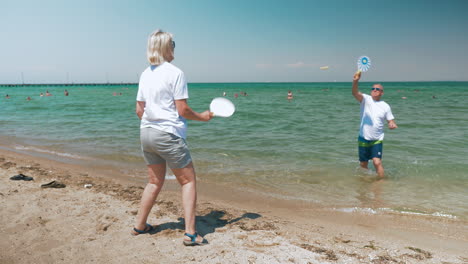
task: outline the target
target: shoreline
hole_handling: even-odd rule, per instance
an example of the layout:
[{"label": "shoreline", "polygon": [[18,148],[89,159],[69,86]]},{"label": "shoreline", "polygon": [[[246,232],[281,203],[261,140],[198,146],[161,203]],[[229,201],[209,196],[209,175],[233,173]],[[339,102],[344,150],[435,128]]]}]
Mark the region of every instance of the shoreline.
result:
[{"label": "shoreline", "polygon": [[[0,163],[2,212],[0,233],[4,238],[0,244],[3,249],[0,258],[0,262],[13,263],[84,263],[95,261],[102,263],[140,263],[157,257],[163,263],[201,262],[206,263],[383,263],[401,262],[410,263],[463,263],[468,261],[464,246],[468,241],[468,226],[465,220],[425,216],[393,214],[373,214],[334,211],[303,201],[290,201],[269,197],[227,186],[208,183],[199,178],[198,185],[197,228],[211,244],[197,248],[182,247],[183,227],[179,187],[175,180],[167,180],[163,189],[149,217],[149,222],[157,227],[156,233],[134,237],[129,235],[146,179],[128,177],[110,169],[86,167],[0,149]],[[40,185],[52,180],[59,180],[68,186],[62,189],[41,189]],[[34,177],[34,181],[13,181],[8,178],[19,173]],[[83,184],[92,184],[91,188],[84,188]]]},{"label": "shoreline", "polygon": [[[351,203],[338,204],[329,201],[325,201],[306,199],[299,196],[295,196],[276,188],[270,189],[259,189],[245,183],[225,182],[213,182],[217,175],[212,172],[208,174],[198,173],[198,181],[209,187],[202,190],[208,194],[212,193],[211,197],[219,197],[227,194],[222,189],[227,188],[231,192],[241,192],[243,193],[240,199],[245,201],[242,196],[253,196],[255,200],[273,199],[279,203],[288,203],[292,206],[302,203],[325,210],[327,209],[345,213],[384,214],[394,214],[455,219],[466,221],[467,219],[465,215],[458,215],[451,212],[440,211],[420,210],[416,208],[402,208],[389,207],[376,195],[382,187],[373,182],[373,177],[364,176],[363,181],[367,184],[370,191],[374,193],[374,197],[364,201],[359,205]],[[13,138],[2,136],[0,139],[0,151],[6,151],[22,155],[31,156],[31,158],[38,158],[55,161],[61,164],[72,164],[78,166],[77,168],[86,168],[98,171],[108,177],[117,177],[123,183],[127,184],[142,183],[146,183],[146,170],[142,158],[140,163],[123,161],[96,159],[86,156],[79,156],[66,152],[58,152],[45,148],[40,148],[25,144],[25,142],[17,141]],[[172,182],[176,182],[174,176],[169,172],[166,178],[166,185],[172,185]],[[178,190],[179,185],[175,184],[169,188],[173,190]],[[229,200],[239,200],[234,195]],[[196,168],[201,169],[200,164],[196,162]],[[220,192],[216,191],[221,188]]]}]

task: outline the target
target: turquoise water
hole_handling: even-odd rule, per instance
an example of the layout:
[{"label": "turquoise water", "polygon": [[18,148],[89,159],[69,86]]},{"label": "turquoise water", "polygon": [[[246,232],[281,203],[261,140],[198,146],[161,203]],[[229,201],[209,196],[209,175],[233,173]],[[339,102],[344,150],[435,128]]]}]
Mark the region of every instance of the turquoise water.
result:
[{"label": "turquoise water", "polygon": [[[384,83],[385,93],[383,100],[390,104],[399,128],[392,131],[386,129],[383,161],[387,177],[384,181],[374,182],[375,176],[358,169],[356,140],[359,126],[359,103],[351,96],[351,83],[253,83],[189,84],[190,106],[197,111],[206,110],[211,100],[224,92],[236,104],[237,112],[231,118],[216,118],[208,123],[189,121],[188,140],[199,178],[204,181],[220,183],[287,199],[309,201],[342,211],[394,212],[468,218],[468,82],[401,82],[396,83]],[[144,167],[140,154],[138,120],[134,112],[137,86],[102,86],[83,87],[1,87],[1,95],[9,94],[11,99],[1,98],[0,131],[1,143],[17,150],[87,162],[95,162],[117,167],[128,173],[140,173]],[[372,83],[360,83],[361,92],[369,92]],[[286,98],[289,89],[295,94],[291,103]],[[38,97],[47,90],[53,93],[52,97]],[[63,96],[64,88],[71,92],[69,97]],[[26,96],[32,96],[32,101],[26,101]],[[114,92],[123,94],[113,97]],[[242,90],[247,96],[239,95]],[[146,177],[143,172],[138,177]]]}]

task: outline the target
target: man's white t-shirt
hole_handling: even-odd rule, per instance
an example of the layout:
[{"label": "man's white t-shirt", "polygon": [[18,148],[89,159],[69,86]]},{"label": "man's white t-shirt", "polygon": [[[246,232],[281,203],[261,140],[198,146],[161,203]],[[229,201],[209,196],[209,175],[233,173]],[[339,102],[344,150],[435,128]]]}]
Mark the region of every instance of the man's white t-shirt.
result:
[{"label": "man's white t-shirt", "polygon": [[390,106],[384,101],[377,101],[373,100],[372,96],[366,94],[362,94],[363,98],[361,102],[361,119],[360,130],[359,135],[363,138],[367,140],[384,140],[384,134],[383,130],[385,122],[394,119]]},{"label": "man's white t-shirt", "polygon": [[140,78],[138,92],[136,100],[145,102],[145,107],[140,126],[142,128],[151,127],[177,136],[186,139],[187,124],[185,118],[179,115],[175,105],[174,100],[188,99],[188,92],[187,83],[183,72],[175,66],[167,62],[154,66],[150,66],[142,73]]}]

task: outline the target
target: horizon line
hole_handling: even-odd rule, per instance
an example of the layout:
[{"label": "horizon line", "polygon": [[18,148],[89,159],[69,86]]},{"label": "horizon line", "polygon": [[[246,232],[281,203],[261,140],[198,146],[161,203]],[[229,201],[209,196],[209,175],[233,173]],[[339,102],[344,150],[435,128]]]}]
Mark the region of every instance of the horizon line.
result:
[{"label": "horizon line", "polygon": [[[78,83],[0,83],[0,87],[11,87],[34,86],[45,86],[49,85],[54,86],[86,86],[107,85],[111,86],[122,85],[138,85],[138,82],[82,82]],[[188,82],[188,84],[209,84],[242,83],[348,83],[353,81],[351,80],[349,81],[258,81],[224,82]],[[414,82],[468,82],[468,80],[464,81],[454,80],[433,80],[429,81],[427,80],[405,81],[374,81],[363,81],[360,83],[379,82]]]}]

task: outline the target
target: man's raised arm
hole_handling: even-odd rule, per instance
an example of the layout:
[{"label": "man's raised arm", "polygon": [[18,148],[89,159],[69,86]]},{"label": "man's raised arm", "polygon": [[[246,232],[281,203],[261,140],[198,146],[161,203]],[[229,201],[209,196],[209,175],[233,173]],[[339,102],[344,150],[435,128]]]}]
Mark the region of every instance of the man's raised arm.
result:
[{"label": "man's raised arm", "polygon": [[361,102],[363,98],[363,96],[361,92],[360,93],[358,87],[358,83],[359,81],[361,76],[361,72],[359,71],[355,73],[353,78],[352,91],[353,96],[355,97],[357,101]]}]

